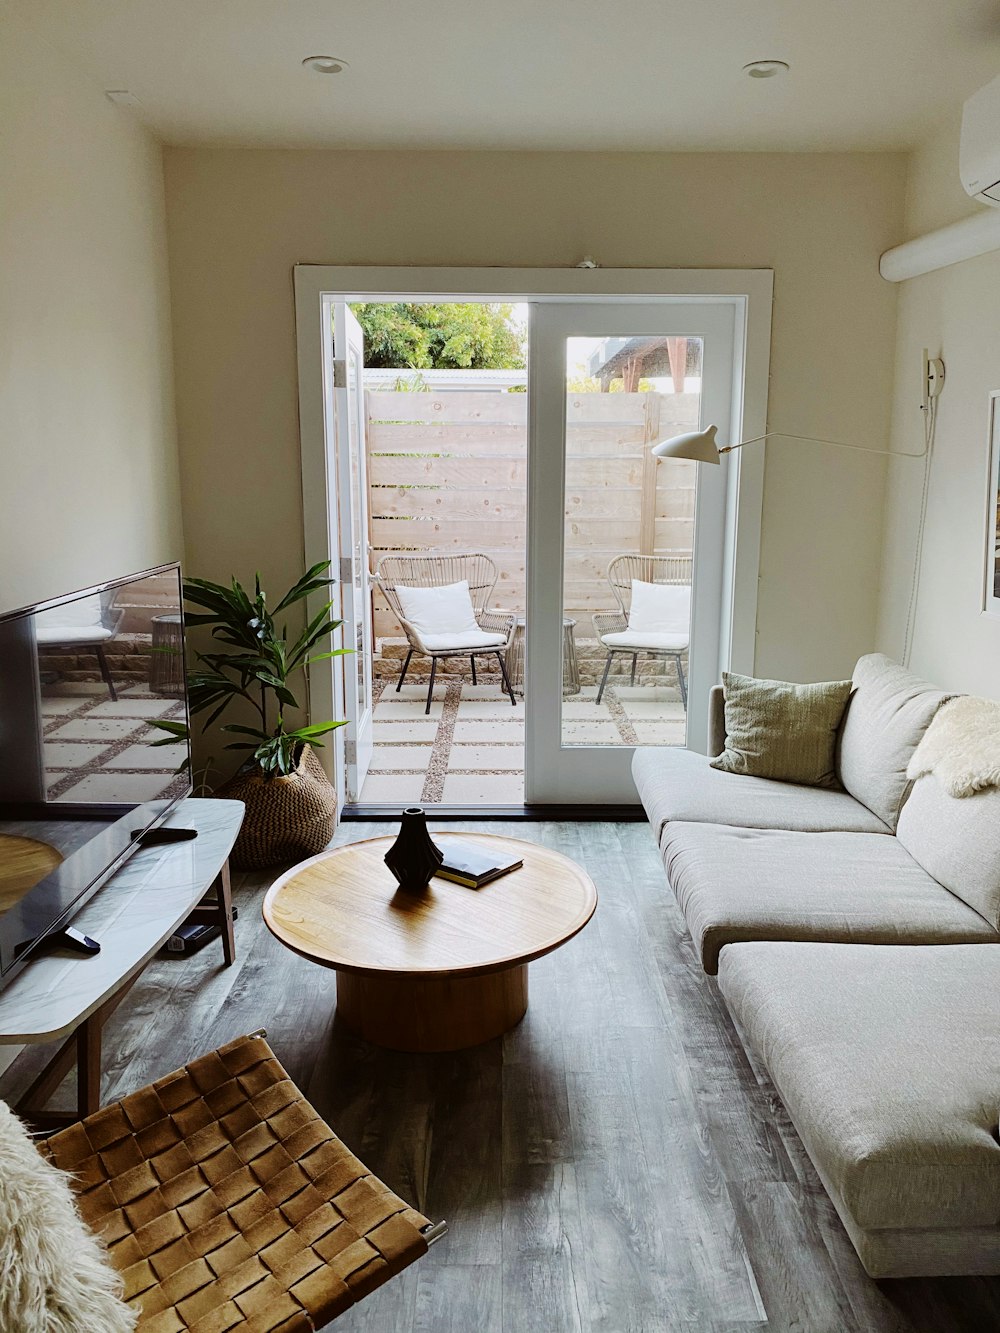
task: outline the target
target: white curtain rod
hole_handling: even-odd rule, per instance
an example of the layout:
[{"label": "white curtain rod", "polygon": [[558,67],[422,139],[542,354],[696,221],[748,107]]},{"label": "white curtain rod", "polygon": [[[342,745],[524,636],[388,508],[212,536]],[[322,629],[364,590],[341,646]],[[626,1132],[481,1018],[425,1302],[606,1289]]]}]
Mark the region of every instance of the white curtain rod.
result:
[{"label": "white curtain rod", "polygon": [[981,212],[955,223],[887,250],[880,258],[879,269],[882,277],[893,282],[900,282],[1000,248],[1000,209],[986,208]]}]

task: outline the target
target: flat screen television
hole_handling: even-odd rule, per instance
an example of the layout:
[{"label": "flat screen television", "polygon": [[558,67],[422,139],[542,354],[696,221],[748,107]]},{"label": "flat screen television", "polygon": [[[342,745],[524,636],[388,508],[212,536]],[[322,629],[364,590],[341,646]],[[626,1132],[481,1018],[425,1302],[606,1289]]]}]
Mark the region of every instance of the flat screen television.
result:
[{"label": "flat screen television", "polygon": [[[191,789],[181,579],[179,565],[171,563],[14,611],[0,612],[0,989],[8,982],[47,938],[68,926],[73,916]],[[151,743],[170,736],[156,721],[185,723],[185,734],[160,747]]]}]

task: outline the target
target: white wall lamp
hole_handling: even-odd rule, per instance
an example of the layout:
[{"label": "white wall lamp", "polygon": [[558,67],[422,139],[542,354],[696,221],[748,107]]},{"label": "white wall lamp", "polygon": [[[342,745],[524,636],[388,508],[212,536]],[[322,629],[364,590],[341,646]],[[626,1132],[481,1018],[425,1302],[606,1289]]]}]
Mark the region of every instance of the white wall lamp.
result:
[{"label": "white wall lamp", "polygon": [[723,455],[769,438],[784,438],[824,444],[850,449],[876,455],[922,458],[928,453],[928,443],[925,437],[924,447],[918,452],[875,448],[818,437],[811,437],[774,431],[729,445],[721,445],[717,439],[717,428],[714,424],[701,431],[685,433],[660,440],[651,447],[651,453],[658,459],[666,458],[685,459],[718,465]]},{"label": "white wall lamp", "polygon": [[924,414],[924,446],[918,452],[877,448],[824,438],[773,431],[728,445],[721,445],[717,438],[717,428],[713,423],[703,430],[667,437],[652,444],[650,452],[657,459],[682,459],[718,465],[723,455],[769,438],[785,438],[849,449],[875,455],[924,459],[923,485],[915,544],[914,561],[902,650],[903,665],[909,665],[916,616],[930,480],[930,464],[936,426],[938,399],[944,385],[945,369],[942,359],[930,357],[926,349],[923,353],[923,388],[921,409]]}]

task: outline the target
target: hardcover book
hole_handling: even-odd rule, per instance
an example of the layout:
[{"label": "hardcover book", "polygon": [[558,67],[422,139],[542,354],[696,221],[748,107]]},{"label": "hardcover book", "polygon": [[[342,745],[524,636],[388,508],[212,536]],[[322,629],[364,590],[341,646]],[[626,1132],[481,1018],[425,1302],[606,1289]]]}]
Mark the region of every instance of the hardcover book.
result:
[{"label": "hardcover book", "polygon": [[479,845],[455,839],[449,838],[441,841],[439,845],[444,855],[444,862],[436,872],[436,876],[473,888],[477,888],[521,867],[524,863],[520,858],[504,855],[502,851],[495,852]]}]

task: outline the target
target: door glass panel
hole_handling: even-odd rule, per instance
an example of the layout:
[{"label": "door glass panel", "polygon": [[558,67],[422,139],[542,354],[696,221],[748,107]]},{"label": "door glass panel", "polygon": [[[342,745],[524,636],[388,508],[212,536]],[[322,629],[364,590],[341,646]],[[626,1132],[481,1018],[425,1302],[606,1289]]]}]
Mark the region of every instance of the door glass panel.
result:
[{"label": "door glass panel", "polygon": [[361,457],[364,403],[361,363],[354,346],[349,349],[350,402],[349,425],[351,532],[351,557],[354,606],[355,648],[355,669],[357,681],[358,719],[363,719],[370,708],[368,659],[366,651],[369,620],[367,566],[368,535],[365,475]]},{"label": "door glass panel", "polygon": [[649,450],[657,440],[700,427],[703,338],[644,334],[640,336],[576,337],[566,338],[565,536],[563,582],[563,692],[561,742],[563,746],[685,745],[687,730],[686,690],[691,632],[697,464],[683,460],[656,460]]}]

